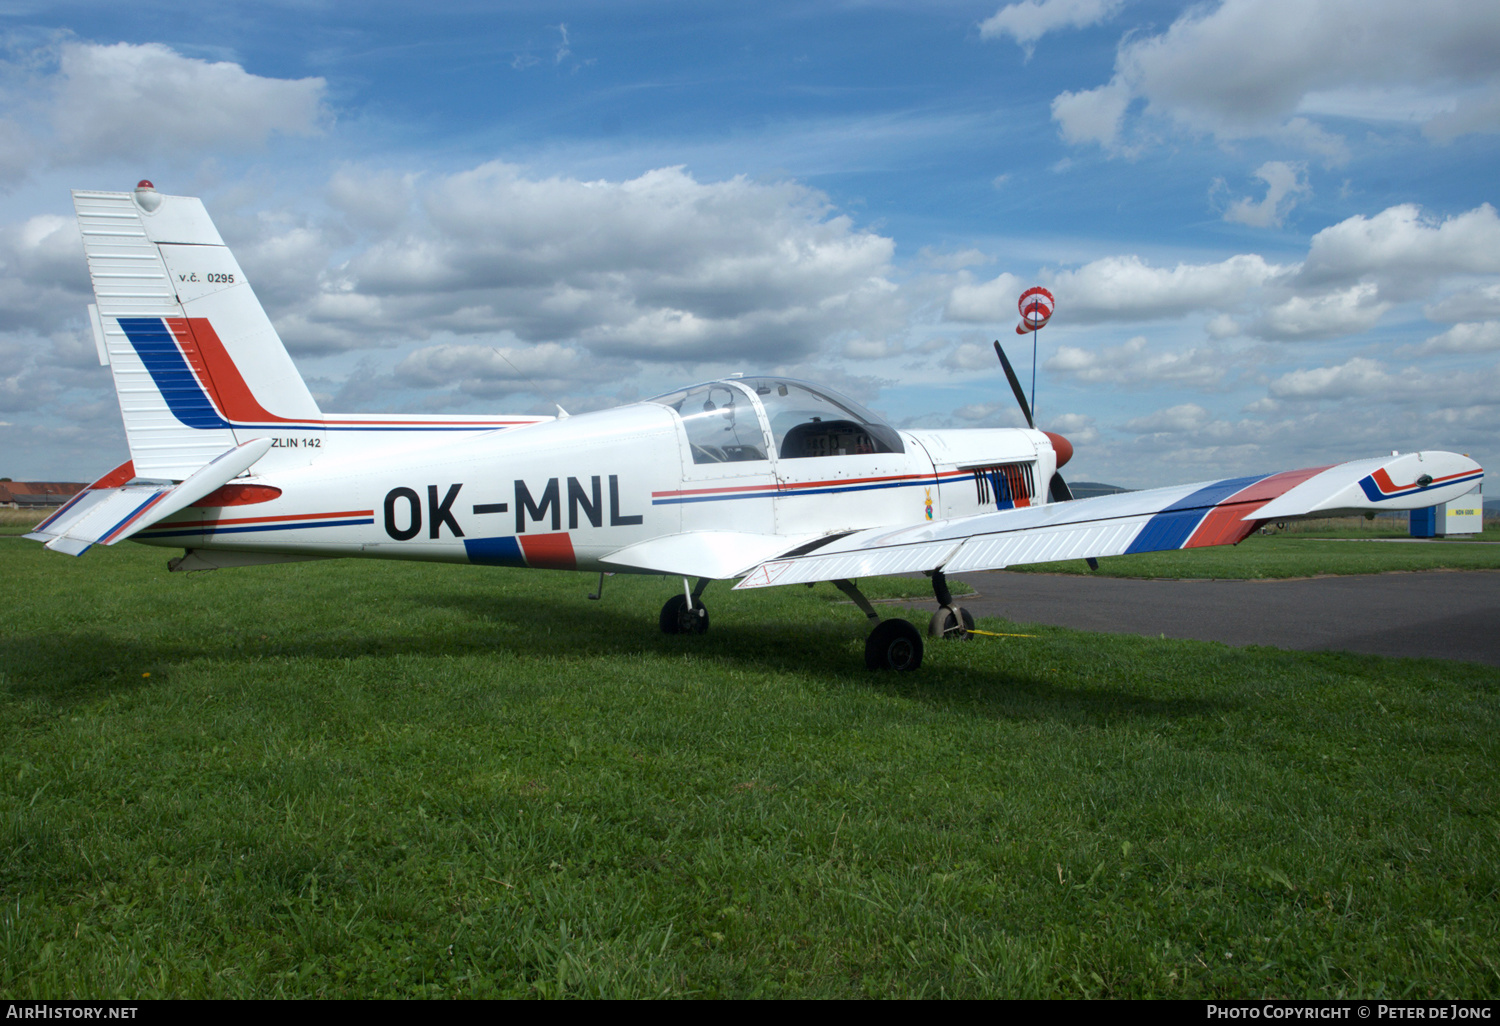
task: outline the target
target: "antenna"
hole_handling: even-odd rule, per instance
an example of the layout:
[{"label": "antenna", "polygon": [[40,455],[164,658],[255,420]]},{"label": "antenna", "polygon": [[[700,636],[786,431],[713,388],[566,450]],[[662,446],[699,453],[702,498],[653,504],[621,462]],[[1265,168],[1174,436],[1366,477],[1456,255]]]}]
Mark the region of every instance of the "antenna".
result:
[{"label": "antenna", "polygon": [[569,416],[566,410],[550,395],[539,387],[536,381],[524,372],[516,365],[497,346],[491,346],[492,351],[503,360],[520,377],[527,381],[535,393],[553,404],[557,410],[559,419],[565,418]]}]

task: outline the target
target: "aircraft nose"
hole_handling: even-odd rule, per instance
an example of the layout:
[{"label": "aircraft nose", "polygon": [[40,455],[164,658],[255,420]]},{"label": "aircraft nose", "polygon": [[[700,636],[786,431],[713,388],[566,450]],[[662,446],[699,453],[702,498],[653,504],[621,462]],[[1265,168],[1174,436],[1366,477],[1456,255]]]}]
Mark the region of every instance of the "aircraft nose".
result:
[{"label": "aircraft nose", "polygon": [[1072,444],[1062,435],[1051,432],[1044,432],[1050,441],[1057,455],[1056,467],[1061,468],[1070,460],[1074,452]]}]

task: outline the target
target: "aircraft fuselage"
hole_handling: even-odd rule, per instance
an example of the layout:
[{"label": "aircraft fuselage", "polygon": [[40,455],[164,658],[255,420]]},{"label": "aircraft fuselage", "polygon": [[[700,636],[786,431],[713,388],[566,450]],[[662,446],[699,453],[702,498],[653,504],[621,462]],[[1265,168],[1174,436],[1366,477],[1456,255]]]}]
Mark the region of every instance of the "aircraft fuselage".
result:
[{"label": "aircraft fuselage", "polygon": [[[1043,432],[1013,429],[898,432],[904,452],[837,452],[783,459],[762,416],[761,459],[706,460],[691,441],[682,416],[668,406],[645,402],[414,448],[407,444],[388,454],[370,446],[356,459],[321,460],[237,480],[217,494],[141,532],[134,539],[147,544],[202,550],[405,559],[566,569],[629,571],[632,567],[602,561],[624,547],[690,532],[731,532],[780,538],[811,538],[876,526],[908,524],[1043,501],[1056,456]],[[272,444],[295,448],[300,441],[293,435]],[[751,409],[741,389],[741,410]]]}]

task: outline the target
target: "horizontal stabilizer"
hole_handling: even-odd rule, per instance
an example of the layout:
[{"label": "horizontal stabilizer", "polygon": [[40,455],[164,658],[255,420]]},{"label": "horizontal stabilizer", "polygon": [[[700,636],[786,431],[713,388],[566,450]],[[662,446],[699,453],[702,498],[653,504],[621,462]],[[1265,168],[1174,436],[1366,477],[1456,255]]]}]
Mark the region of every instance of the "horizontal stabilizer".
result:
[{"label": "horizontal stabilizer", "polygon": [[998,569],[1008,566],[1238,543],[1262,523],[1350,512],[1377,512],[1423,508],[1448,502],[1475,489],[1484,475],[1481,467],[1468,457],[1446,452],[1422,452],[1294,471],[1105,496],[949,519],[907,528],[859,530],[805,554],[770,559],[754,567],[735,588],[742,589],[942,569],[946,573]]},{"label": "horizontal stabilizer", "polygon": [[247,470],[271,448],[271,438],[258,438],[226,451],[180,483],[139,481],[114,485],[115,471],[79,494],[25,537],[44,543],[51,550],[77,556],[95,544],[112,545],[192,504]]}]

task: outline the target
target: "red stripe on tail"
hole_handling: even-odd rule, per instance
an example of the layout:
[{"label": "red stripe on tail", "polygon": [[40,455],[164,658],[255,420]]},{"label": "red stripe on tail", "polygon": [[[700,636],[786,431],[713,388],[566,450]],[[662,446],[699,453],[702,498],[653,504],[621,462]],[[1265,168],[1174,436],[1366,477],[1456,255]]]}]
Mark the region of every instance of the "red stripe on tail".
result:
[{"label": "red stripe on tail", "polygon": [[178,340],[190,364],[203,380],[211,398],[225,419],[237,423],[303,423],[272,414],[259,403],[207,318],[167,318],[166,322]]}]

